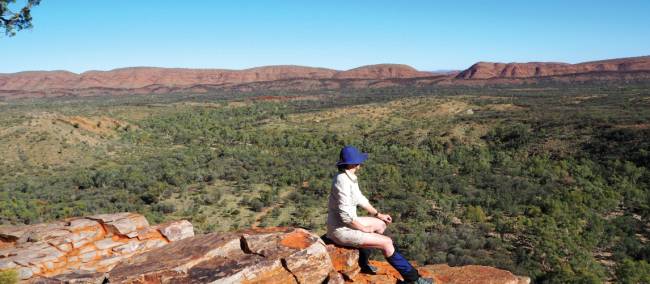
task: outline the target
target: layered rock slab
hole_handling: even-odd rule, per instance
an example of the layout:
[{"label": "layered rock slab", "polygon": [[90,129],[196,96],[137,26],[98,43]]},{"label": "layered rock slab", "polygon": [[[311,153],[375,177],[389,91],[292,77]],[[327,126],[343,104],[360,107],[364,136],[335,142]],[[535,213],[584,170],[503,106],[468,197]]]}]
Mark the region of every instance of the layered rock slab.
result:
[{"label": "layered rock slab", "polygon": [[[379,270],[376,276],[360,273],[358,263],[358,250],[324,243],[321,239],[306,230],[293,228],[258,228],[235,232],[194,236],[191,224],[185,220],[150,227],[142,215],[128,213],[121,213],[70,219],[54,223],[0,228],[0,271],[13,268],[22,274],[23,282],[30,283],[332,283],[396,283],[401,277],[387,262],[372,261]],[[530,278],[517,276],[507,271],[491,267],[472,265],[457,267],[450,267],[446,265],[428,265],[417,268],[423,276],[434,278],[437,283],[492,283],[525,284],[530,282]]]},{"label": "layered rock slab", "polygon": [[293,228],[273,228],[269,229],[254,229],[230,233],[214,233],[181,240],[133,257],[121,263],[108,273],[109,283],[322,283],[333,269],[332,263],[325,245],[319,238],[306,230]]},{"label": "layered rock slab", "polygon": [[0,239],[2,243],[0,250],[0,270],[13,269],[17,271],[21,280],[27,280],[58,275],[86,275],[110,271],[120,261],[141,252],[165,245],[171,241],[190,237],[194,235],[192,224],[186,221],[172,222],[151,227],[143,215],[131,213],[117,213],[115,214],[104,214],[80,218],[73,218],[57,222],[23,226],[6,226],[0,227]]}]

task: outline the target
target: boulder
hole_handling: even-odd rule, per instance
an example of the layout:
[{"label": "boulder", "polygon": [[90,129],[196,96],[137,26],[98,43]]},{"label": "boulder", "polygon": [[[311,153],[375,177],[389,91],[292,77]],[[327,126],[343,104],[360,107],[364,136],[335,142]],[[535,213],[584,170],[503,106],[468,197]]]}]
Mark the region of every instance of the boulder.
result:
[{"label": "boulder", "polygon": [[325,244],[317,236],[303,229],[287,228],[272,228],[270,229],[253,229],[229,233],[214,233],[181,240],[133,257],[119,264],[108,273],[108,280],[112,283],[158,283],[162,282],[199,283],[322,283],[333,269]]},{"label": "boulder", "polygon": [[337,246],[333,244],[327,244],[327,250],[333,265],[335,271],[340,274],[343,279],[352,279],[360,272],[360,268],[358,264],[359,256],[359,252],[357,249],[345,247]]},{"label": "boulder", "polygon": [[104,214],[96,215],[88,217],[90,219],[96,220],[101,222],[109,234],[123,235],[127,235],[131,238],[137,236],[132,234],[138,230],[149,226],[149,224],[145,217],[141,215],[127,212],[127,213],[108,214]]},{"label": "boulder", "polygon": [[158,230],[167,240],[171,241],[175,241],[183,239],[194,236],[193,226],[189,221],[185,220],[174,222],[167,224],[163,227],[159,227]]}]

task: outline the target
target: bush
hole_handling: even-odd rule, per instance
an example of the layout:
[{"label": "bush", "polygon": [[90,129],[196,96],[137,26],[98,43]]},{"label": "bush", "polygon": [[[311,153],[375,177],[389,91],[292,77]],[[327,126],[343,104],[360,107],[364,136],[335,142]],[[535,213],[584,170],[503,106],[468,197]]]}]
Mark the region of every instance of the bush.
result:
[{"label": "bush", "polygon": [[650,283],[650,264],[644,260],[637,261],[627,258],[618,267],[616,272],[618,279],[621,283],[628,283],[632,284],[641,283]]},{"label": "bush", "polygon": [[480,206],[469,206],[466,211],[465,215],[466,219],[472,222],[483,223],[486,219],[486,215],[483,210]]},{"label": "bush", "polygon": [[9,270],[0,271],[0,284],[11,284],[18,283],[18,273],[17,271],[13,269],[9,269]]}]

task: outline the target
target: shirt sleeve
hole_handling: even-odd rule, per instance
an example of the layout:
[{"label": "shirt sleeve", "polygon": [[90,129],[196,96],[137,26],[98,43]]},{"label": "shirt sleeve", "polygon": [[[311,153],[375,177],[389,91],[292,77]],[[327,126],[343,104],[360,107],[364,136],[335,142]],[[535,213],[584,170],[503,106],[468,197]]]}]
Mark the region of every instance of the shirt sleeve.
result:
[{"label": "shirt sleeve", "polygon": [[354,219],[354,214],[349,210],[356,210],[356,205],[353,198],[350,186],[340,179],[337,179],[334,185],[337,191],[338,207],[339,215],[343,223],[347,224],[351,223]]},{"label": "shirt sleeve", "polygon": [[356,204],[364,207],[368,207],[366,206],[369,205],[369,201],[363,194],[359,189],[354,190],[356,191],[358,204]]}]

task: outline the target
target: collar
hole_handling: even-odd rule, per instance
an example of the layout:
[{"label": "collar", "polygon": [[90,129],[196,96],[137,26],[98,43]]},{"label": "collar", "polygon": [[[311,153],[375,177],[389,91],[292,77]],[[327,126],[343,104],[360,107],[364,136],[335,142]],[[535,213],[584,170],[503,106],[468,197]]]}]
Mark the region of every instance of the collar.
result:
[{"label": "collar", "polygon": [[347,170],[344,171],[346,175],[349,179],[355,183],[357,183],[358,180],[356,175],[355,174],[350,172]]}]

